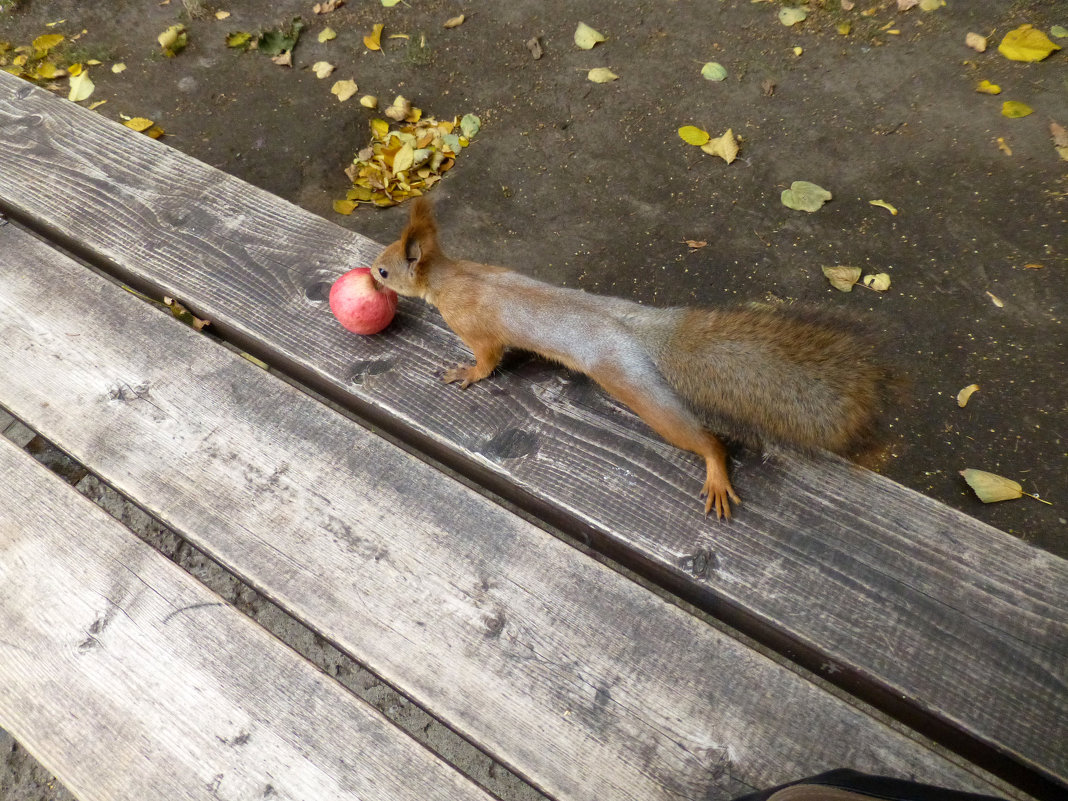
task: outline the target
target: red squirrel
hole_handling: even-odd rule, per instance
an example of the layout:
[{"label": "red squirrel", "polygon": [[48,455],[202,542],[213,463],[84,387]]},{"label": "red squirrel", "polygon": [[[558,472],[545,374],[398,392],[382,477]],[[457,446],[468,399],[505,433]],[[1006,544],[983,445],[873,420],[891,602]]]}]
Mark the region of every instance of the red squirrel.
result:
[{"label": "red squirrel", "polygon": [[817,310],[754,306],[725,309],[647,307],[633,302],[550,285],[502,267],[448,258],[441,250],[431,206],[423,197],[412,201],[410,220],[398,240],[384,249],[370,270],[376,281],[404,296],[421,298],[437,308],[448,325],[474,353],[476,363],[458,365],[444,372],[444,381],[466,387],[492,374],[507,347],[524,349],[585,374],[636,413],[667,442],[705,458],[706,478],[701,492],[707,516],[714,507],[718,519],[731,516],[730,501],[740,503],[728,477],[726,448],[713,431],[755,446],[771,441],[810,450],[826,449],[842,454],[854,454],[868,445],[894,377],[874,357],[874,342],[856,322]]}]

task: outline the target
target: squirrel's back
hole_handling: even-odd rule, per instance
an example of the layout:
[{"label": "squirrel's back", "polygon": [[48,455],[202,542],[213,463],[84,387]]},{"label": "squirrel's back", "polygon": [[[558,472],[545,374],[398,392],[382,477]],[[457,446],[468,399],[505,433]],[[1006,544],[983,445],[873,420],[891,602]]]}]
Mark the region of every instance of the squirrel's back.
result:
[{"label": "squirrel's back", "polygon": [[858,453],[870,446],[888,398],[897,391],[898,379],[877,357],[874,337],[857,320],[821,310],[755,306],[732,309],[685,309],[675,326],[637,325],[634,333],[644,342],[663,377],[709,428],[754,446],[770,440],[807,449],[823,448],[842,454]]}]

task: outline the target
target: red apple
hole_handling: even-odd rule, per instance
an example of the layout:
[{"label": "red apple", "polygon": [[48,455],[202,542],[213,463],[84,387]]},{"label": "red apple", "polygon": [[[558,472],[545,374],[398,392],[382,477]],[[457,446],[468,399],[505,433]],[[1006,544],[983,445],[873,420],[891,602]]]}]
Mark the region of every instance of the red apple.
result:
[{"label": "red apple", "polygon": [[345,328],[357,334],[369,335],[378,333],[388,325],[394,316],[398,300],[396,292],[377,284],[372,277],[369,267],[360,267],[345,273],[333,285],[329,294],[329,305],[334,315]]}]

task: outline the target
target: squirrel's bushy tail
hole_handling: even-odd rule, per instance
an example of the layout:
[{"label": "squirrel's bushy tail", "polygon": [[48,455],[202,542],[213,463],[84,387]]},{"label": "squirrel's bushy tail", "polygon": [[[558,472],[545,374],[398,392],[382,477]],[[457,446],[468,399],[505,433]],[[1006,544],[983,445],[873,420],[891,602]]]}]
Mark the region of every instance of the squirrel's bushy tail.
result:
[{"label": "squirrel's bushy tail", "polygon": [[667,381],[711,430],[757,447],[769,441],[810,449],[824,448],[841,454],[856,455],[873,447],[888,399],[901,391],[901,380],[877,357],[875,339],[858,321],[822,310],[755,306],[728,310],[682,309],[676,325],[651,345],[651,355]]}]

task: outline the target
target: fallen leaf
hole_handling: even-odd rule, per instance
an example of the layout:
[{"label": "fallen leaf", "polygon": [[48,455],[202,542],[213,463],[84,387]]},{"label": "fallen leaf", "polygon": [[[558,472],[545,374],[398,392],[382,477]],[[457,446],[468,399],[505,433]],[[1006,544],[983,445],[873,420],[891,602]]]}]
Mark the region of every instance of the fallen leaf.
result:
[{"label": "fallen leaf", "polygon": [[850,292],[860,278],[862,271],[860,267],[838,266],[823,266],[822,271],[834,289],[844,292]]},{"label": "fallen leaf", "polygon": [[739,151],[739,147],[737,141],[734,136],[732,129],[728,129],[721,137],[711,139],[701,147],[702,151],[710,155],[721,157],[727,164],[732,163],[736,158]]},{"label": "fallen leaf", "polygon": [[695,250],[703,248],[707,246],[707,241],[689,240],[690,239],[682,241],[692,250]]},{"label": "fallen leaf", "polygon": [[32,43],[33,50],[35,51],[35,57],[39,58],[44,56],[50,50],[63,41],[65,37],[61,34],[44,34],[34,39]]},{"label": "fallen leaf", "polygon": [[176,56],[188,43],[188,36],[186,31],[184,25],[178,24],[168,28],[157,37],[159,43],[165,56],[170,57]]},{"label": "fallen leaf", "polygon": [[457,27],[465,22],[465,15],[461,14],[450,18],[443,24],[443,28],[450,29]]},{"label": "fallen leaf", "polygon": [[727,75],[727,70],[720,64],[716,62],[709,62],[704,64],[701,70],[701,76],[707,80],[715,82],[723,81]]},{"label": "fallen leaf", "polygon": [[689,125],[678,128],[678,134],[682,140],[688,144],[696,146],[701,146],[707,143],[710,138],[708,132],[695,126]]},{"label": "fallen leaf", "polygon": [[369,94],[361,97],[359,101],[360,105],[369,109],[373,109],[377,107],[378,103],[377,97]]},{"label": "fallen leaf", "polygon": [[808,181],[794,181],[789,189],[785,190],[781,193],[781,203],[791,209],[813,212],[822,207],[829,200],[833,198],[832,193]]},{"label": "fallen leaf", "polygon": [[899,11],[906,11],[918,5],[919,0],[897,0],[897,7]]},{"label": "fallen leaf", "polygon": [[761,88],[763,96],[770,97],[774,94],[776,86],[775,80],[770,79],[764,79],[761,83]]},{"label": "fallen leaf", "polygon": [[240,31],[228,34],[225,41],[227,46],[233,48],[247,47],[249,45],[252,38],[252,33]]},{"label": "fallen leaf", "polygon": [[320,79],[324,79],[330,75],[335,70],[335,66],[325,61],[314,62],[311,68],[316,77]]},{"label": "fallen leaf", "polygon": [[999,149],[1007,155],[1011,156],[1013,152],[1010,146],[1008,145],[1003,137],[998,137],[996,141]]},{"label": "fallen leaf", "polygon": [[136,131],[141,132],[146,130],[151,127],[154,123],[152,120],[141,117],[135,117],[124,121],[122,124]]},{"label": "fallen leaf", "polygon": [[83,71],[76,75],[70,78],[68,99],[74,102],[78,102],[86,99],[93,93],[95,86],[89,77],[88,71]]},{"label": "fallen leaf", "polygon": [[468,113],[463,116],[460,121],[460,126],[464,136],[469,139],[474,138],[480,130],[481,124],[480,118],[474,114]]},{"label": "fallen leaf", "polygon": [[618,80],[619,76],[612,72],[609,68],[595,68],[590,70],[587,76],[590,81],[597,83],[604,83]]},{"label": "fallen leaf", "polygon": [[112,65],[111,70],[112,72],[117,74],[123,72],[127,68],[125,63],[116,63]]},{"label": "fallen leaf", "polygon": [[606,41],[606,37],[585,23],[579,22],[574,35],[574,42],[580,49],[589,50],[593,48],[597,43]]},{"label": "fallen leaf", "polygon": [[272,61],[275,65],[292,67],[292,51],[288,50],[280,54],[271,58]]},{"label": "fallen leaf", "polygon": [[337,96],[339,102],[344,102],[352,97],[357,91],[357,85],[353,79],[335,81],[331,89],[331,93]]},{"label": "fallen leaf", "polygon": [[409,101],[399,94],[393,102],[384,112],[387,117],[399,122],[405,120],[411,111],[411,105]]},{"label": "fallen leaf", "polygon": [[792,48],[792,49],[795,56],[801,56],[803,52],[803,48],[798,46],[796,46]]},{"label": "fallen leaf", "polygon": [[326,0],[326,2],[316,3],[313,7],[313,12],[317,14],[325,14],[333,12],[339,7],[344,4],[345,0]]},{"label": "fallen leaf", "polygon": [[806,19],[808,14],[806,9],[798,7],[782,7],[778,13],[778,18],[782,25],[787,26],[792,26]]},{"label": "fallen leaf", "polygon": [[401,0],[381,0],[382,6],[389,8],[397,5]]},{"label": "fallen leaf", "polygon": [[210,321],[196,317],[183,305],[177,301],[168,297],[164,297],[163,302],[170,310],[173,316],[198,331],[209,325]]},{"label": "fallen leaf", "polygon": [[223,20],[227,19],[231,16],[231,12],[227,11],[216,11],[214,16],[218,20]]},{"label": "fallen leaf", "polygon": [[409,169],[414,164],[414,149],[409,143],[405,143],[394,156],[393,161],[392,168],[394,175],[398,174]]},{"label": "fallen leaf", "polygon": [[262,32],[256,40],[256,48],[261,52],[269,56],[277,56],[287,51],[291,51],[295,48],[305,24],[299,17],[295,17],[286,29],[278,29]]},{"label": "fallen leaf", "polygon": [[841,9],[845,11],[853,10],[855,6],[854,0],[841,0],[840,5]]},{"label": "fallen leaf", "polygon": [[984,79],[978,83],[975,91],[986,94],[995,95],[1000,94],[1002,90],[1000,86]]},{"label": "fallen leaf", "polygon": [[931,12],[946,5],[946,0],[920,0],[919,5],[920,9],[925,12]]},{"label": "fallen leaf", "polygon": [[886,273],[879,273],[877,274],[870,274],[863,277],[862,281],[863,285],[876,291],[884,291],[888,290],[891,284],[890,276]]},{"label": "fallen leaf", "polygon": [[1020,498],[1023,494],[1022,487],[1018,482],[989,472],[975,469],[960,470],[960,474],[982,502],[991,503]]},{"label": "fallen leaf", "polygon": [[1055,148],[1060,157],[1064,160],[1068,161],[1068,130],[1063,126],[1055,122],[1050,121],[1050,127],[1051,137]]},{"label": "fallen leaf", "polygon": [[959,391],[956,397],[957,403],[960,408],[964,408],[967,404],[972,394],[979,390],[979,385],[974,383],[965,387]]},{"label": "fallen leaf", "polygon": [[1033,109],[1026,104],[1018,101],[1004,101],[1001,112],[1003,116],[1010,118],[1020,118],[1025,117],[1033,113]]},{"label": "fallen leaf", "polygon": [[1024,269],[1044,269],[1044,265],[1037,263],[1029,263],[1024,265]]},{"label": "fallen leaf", "polygon": [[872,200],[868,202],[872,205],[883,208],[889,211],[891,214],[896,216],[898,212],[897,208],[883,200]]},{"label": "fallen leaf", "polygon": [[376,51],[381,51],[381,36],[384,28],[384,24],[374,24],[371,34],[363,37],[363,43],[369,50]]},{"label": "fallen leaf", "polygon": [[544,52],[538,37],[533,37],[526,42],[526,46],[535,60],[541,59],[544,53]]},{"label": "fallen leaf", "polygon": [[978,52],[986,52],[988,38],[975,33],[970,32],[966,35],[965,42],[966,46]]},{"label": "fallen leaf", "polygon": [[996,307],[1000,308],[1004,308],[1004,302],[998,297],[988,290],[986,293],[990,298],[992,302]]},{"label": "fallen leaf", "polygon": [[1058,38],[1064,38],[1068,37],[1068,28],[1060,25],[1053,25],[1050,30],[1050,34]]},{"label": "fallen leaf", "polygon": [[103,105],[109,101],[105,100],[107,99],[103,100],[96,101],[88,105],[87,107],[89,110],[93,110]]},{"label": "fallen leaf", "polygon": [[1014,61],[1031,62],[1041,61],[1047,57],[1055,50],[1062,48],[1055,44],[1041,31],[1028,24],[1024,24],[1006,34],[998,47],[998,51],[1007,58]]},{"label": "fallen leaf", "polygon": [[836,29],[839,34],[844,36],[849,34],[851,31],[851,23],[848,21],[844,21],[837,24]]},{"label": "fallen leaf", "polygon": [[335,212],[344,215],[351,215],[357,206],[357,202],[349,200],[333,200],[333,208]]},{"label": "fallen leaf", "polygon": [[318,40],[321,44],[332,40],[337,37],[337,33],[331,27],[326,27],[318,34]]}]

